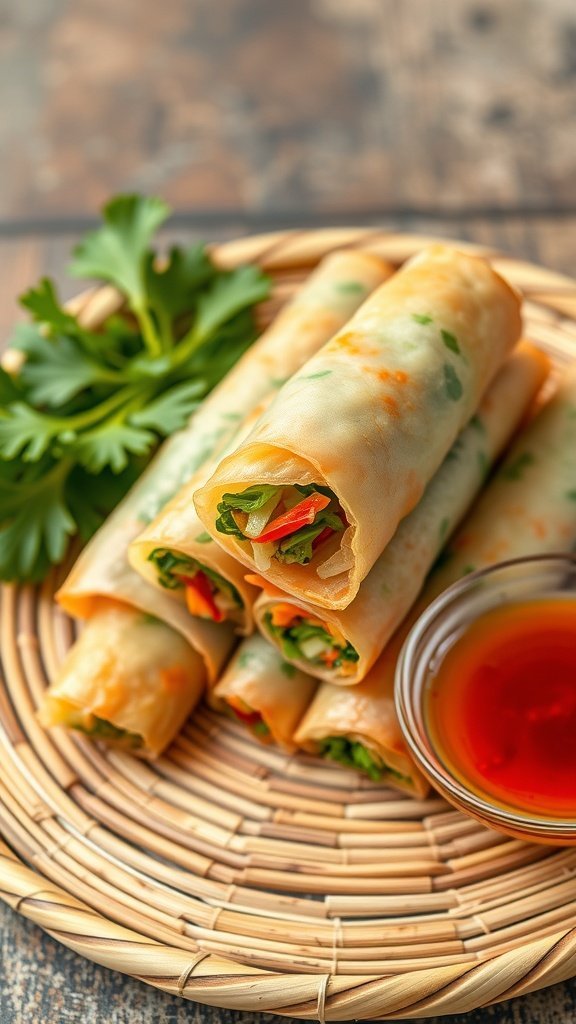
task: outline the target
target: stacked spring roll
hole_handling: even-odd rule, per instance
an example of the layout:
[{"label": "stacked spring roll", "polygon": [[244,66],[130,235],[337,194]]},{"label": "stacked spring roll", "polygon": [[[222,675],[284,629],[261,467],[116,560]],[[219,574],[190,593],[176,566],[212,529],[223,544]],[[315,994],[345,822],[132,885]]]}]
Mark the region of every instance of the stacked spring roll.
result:
[{"label": "stacked spring roll", "polygon": [[158,619],[129,607],[108,602],[93,619],[70,650],[63,663],[57,680],[49,689],[39,714],[42,724],[52,726],[61,724],[144,756],[153,757],[159,755],[187,719],[191,706],[198,702],[203,691],[204,668],[201,656],[183,637]]},{"label": "stacked spring roll", "polygon": [[484,568],[502,560],[529,555],[568,552],[576,547],[576,369],[572,369],[565,377],[554,396],[520,435],[491,482],[441,558],[441,562],[431,575],[420,598],[364,681],[355,688],[345,689],[323,682],[298,729],[295,738],[304,749],[349,763],[359,743],[377,770],[383,765],[396,766],[408,757],[394,709],[394,678],[397,661],[404,641],[412,625],[424,609],[442,590],[474,569]]},{"label": "stacked spring roll", "polygon": [[217,685],[209,694],[209,702],[215,709],[228,710],[249,729],[259,741],[266,744],[274,742],[287,752],[295,751],[297,746],[293,739],[296,728],[311,701],[318,682],[284,660],[277,650],[257,633],[242,641]]},{"label": "stacked spring roll", "polygon": [[362,583],[355,599],[345,610],[323,610],[267,586],[255,604],[254,613],[259,629],[281,652],[288,661],[315,676],[342,685],[354,685],[364,678],[416,598],[432,565],[444,544],[478,493],[490,468],[509,440],[546,376],[549,364],[546,356],[528,342],[523,342],[498,373],[471,422],[459,436],[416,507],[400,524],[394,536]]},{"label": "stacked spring roll", "polygon": [[[80,642],[84,651],[95,651],[101,643],[108,650],[109,660],[106,674],[92,658],[70,655],[63,667],[61,677],[50,687],[41,716],[45,725],[63,724],[88,730],[92,721],[94,734],[103,736],[103,722],[116,730],[114,738],[120,742],[125,731],[130,747],[140,735],[142,752],[154,754],[171,738],[162,723],[168,720],[175,726],[190,713],[203,692],[206,681],[214,682],[234,643],[233,623],[218,623],[190,615],[185,606],[143,580],[128,563],[127,546],[191,475],[231,443],[246,415],[336,331],[354,311],[367,293],[392,271],[389,266],[370,254],[350,252],[333,255],[322,263],[297,296],[215,390],[191,420],[189,426],[167,441],[139,481],[87,546],[57,596],[61,604],[70,614],[89,619]],[[129,702],[131,689],[130,669],[121,651],[132,648],[135,633],[154,670],[148,678],[140,733],[131,714],[129,728],[122,724],[128,717],[119,711],[121,703],[107,697],[123,690]],[[166,687],[165,680],[173,677],[174,650],[180,650],[180,637],[187,641],[191,653],[184,659],[187,687]],[[104,643],[111,624],[108,605],[114,608],[114,645]],[[164,623],[162,644],[157,624],[146,618],[150,615]],[[93,702],[98,687],[108,691]],[[65,692],[65,700],[53,701]],[[157,719],[157,731],[149,724]]]},{"label": "stacked spring roll", "polygon": [[[130,544],[128,557],[133,568],[142,576],[187,609],[190,616],[220,622],[233,622],[239,633],[247,635],[253,627],[251,611],[257,591],[246,579],[241,566],[205,530],[194,508],[193,495],[216,468],[217,460],[208,460],[159,512],[145,530]],[[262,370],[266,375],[262,380],[253,371],[247,383],[243,378],[225,382],[229,396],[227,416],[232,418],[264,398],[268,403],[273,392],[349,318],[367,295],[392,272],[392,267],[367,253],[353,252],[338,252],[327,258],[294,300],[275,321],[274,330],[263,351]],[[235,445],[257,418],[257,407],[232,438]]]},{"label": "stacked spring roll", "polygon": [[325,608],[346,608],[401,521],[414,507],[460,431],[472,416],[488,384],[520,336],[520,299],[484,260],[436,245],[416,256],[367,300],[350,322],[282,388],[277,398],[244,443],[221,463],[209,482],[195,494],[196,509],[206,529],[230,553],[284,591]]}]

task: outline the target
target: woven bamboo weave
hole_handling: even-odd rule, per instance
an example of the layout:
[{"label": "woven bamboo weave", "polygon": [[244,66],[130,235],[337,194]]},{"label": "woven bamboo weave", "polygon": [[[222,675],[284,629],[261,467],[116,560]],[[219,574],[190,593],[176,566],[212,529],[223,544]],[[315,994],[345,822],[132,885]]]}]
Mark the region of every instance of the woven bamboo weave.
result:
[{"label": "woven bamboo weave", "polygon": [[[3,682],[0,691],[0,828],[7,845],[0,844],[0,898],[72,949],[97,962],[172,993],[217,1006],[323,1020],[390,1019],[461,1012],[537,989],[576,975],[576,849],[556,849],[514,841],[487,830],[434,797],[416,802],[337,766],[259,746],[236,724],[201,708],[164,756],[151,765],[58,730],[46,734],[35,721],[35,707],[74,636],[74,626],[54,605],[55,574],[40,589],[4,587],[1,594],[0,637]],[[398,264],[432,239],[360,229],[279,232],[223,244],[213,251],[222,265],[256,261],[272,275],[274,295],[259,311],[263,327],[325,253],[344,246],[369,249]],[[562,363],[576,355],[576,284],[567,278],[484,249],[462,244],[467,250],[488,253],[497,268],[525,292],[527,335]],[[114,291],[103,289],[81,295],[75,305],[86,323],[94,325],[119,303]]]}]

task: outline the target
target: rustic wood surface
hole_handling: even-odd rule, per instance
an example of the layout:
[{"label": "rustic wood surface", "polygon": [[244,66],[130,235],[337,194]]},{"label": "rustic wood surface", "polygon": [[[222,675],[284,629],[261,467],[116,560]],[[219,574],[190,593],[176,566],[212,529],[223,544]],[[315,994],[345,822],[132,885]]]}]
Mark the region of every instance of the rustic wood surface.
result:
[{"label": "rustic wood surface", "polygon": [[[480,241],[567,273],[576,274],[576,11],[573,0],[402,0],[298,0],[275,4],[267,0],[98,0],[0,0],[0,89],[4,101],[0,130],[0,344],[18,314],[15,296],[44,272],[54,276],[68,295],[75,287],[64,279],[71,244],[109,194],[126,188],[157,192],[169,199],[178,213],[170,237],[216,239],[279,226],[345,222],[388,226]],[[280,1019],[268,1014],[244,1014],[189,1004],[84,961],[0,904],[0,1022],[156,1024],[259,1024]],[[553,1024],[576,1019],[576,983],[572,982],[483,1011],[449,1018],[456,1024]]]}]

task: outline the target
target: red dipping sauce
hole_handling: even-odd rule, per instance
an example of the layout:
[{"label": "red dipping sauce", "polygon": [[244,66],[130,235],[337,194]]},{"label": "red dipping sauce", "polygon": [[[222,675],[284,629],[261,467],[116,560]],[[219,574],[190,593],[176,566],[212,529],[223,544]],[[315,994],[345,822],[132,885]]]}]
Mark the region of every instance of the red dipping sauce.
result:
[{"label": "red dipping sauce", "polygon": [[426,722],[434,749],[450,771],[478,795],[533,815],[576,819],[576,598],[560,596],[507,604],[483,614],[463,631],[443,658],[429,684],[425,702]]}]

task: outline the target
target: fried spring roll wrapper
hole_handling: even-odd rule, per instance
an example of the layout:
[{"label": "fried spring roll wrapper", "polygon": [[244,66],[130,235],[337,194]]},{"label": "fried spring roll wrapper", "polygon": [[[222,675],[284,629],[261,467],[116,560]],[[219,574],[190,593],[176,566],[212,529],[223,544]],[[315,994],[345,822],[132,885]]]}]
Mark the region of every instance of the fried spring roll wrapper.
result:
[{"label": "fried spring roll wrapper", "polygon": [[[520,435],[500,468],[442,558],[442,563],[432,574],[421,596],[364,681],[350,690],[323,683],[294,737],[306,750],[315,751],[330,736],[358,736],[369,749],[377,749],[382,759],[393,765],[399,752],[408,757],[394,709],[394,679],[399,654],[411,627],[422,612],[439,593],[474,569],[485,568],[504,559],[574,550],[576,542],[576,370],[572,370],[560,385],[557,392]],[[383,734],[382,721],[388,722],[388,731]]]},{"label": "fried spring roll wrapper", "polygon": [[221,710],[227,708],[263,743],[274,742],[290,753],[297,748],[293,740],[295,730],[312,698],[318,682],[285,661],[273,647],[258,633],[241,642],[219,682],[209,696],[209,701],[214,708]]},{"label": "fried spring roll wrapper", "polygon": [[158,756],[176,734],[201,697],[205,679],[204,661],[180,635],[158,620],[122,605],[109,605],[96,613],[85,626],[78,640],[68,652],[57,680],[48,690],[38,717],[45,727],[62,725],[118,745],[144,756]]},{"label": "fried spring roll wrapper", "polygon": [[262,574],[271,582],[295,596],[327,608],[346,608],[401,521],[414,507],[460,431],[476,410],[483,393],[521,333],[519,296],[482,260],[443,246],[432,246],[410,261],[363,304],[349,323],[281,389],[278,397],[237,451],[223,460],[215,474],[195,496],[196,508],[208,532],[252,570],[259,568],[253,553],[259,544],[216,529],[223,495],[237,495],[250,486],[317,485],[331,490],[348,526],[317,547],[307,565],[279,560],[276,546]]},{"label": "fried spring roll wrapper", "polygon": [[231,443],[245,415],[286,376],[290,374],[344,322],[366,294],[393,271],[390,266],[371,254],[358,252],[335,253],[321,263],[297,297],[248,351],[205,401],[185,429],[172,436],[163,446],[146,471],[82,552],[57,596],[60,603],[70,614],[83,618],[90,617],[101,598],[120,601],[160,618],[183,636],[204,658],[208,679],[213,681],[227,658],[233,642],[233,625],[226,623],[220,625],[191,616],[185,607],[143,580],[128,563],[127,546],[159,512],[185,482],[212,457]]},{"label": "fried spring roll wrapper", "polygon": [[[309,603],[304,604],[291,596],[263,591],[253,610],[262,634],[277,645],[287,660],[316,677],[342,685],[354,685],[363,679],[412,605],[423,585],[427,574],[444,544],[478,493],[490,468],[514,433],[549,371],[549,359],[529,342],[522,342],[507,361],[490,386],[471,422],[460,435],[416,507],[404,520],[362,584],[354,601],[343,611],[322,610]],[[335,638],[325,654],[327,665],[318,656],[312,659],[290,656],[297,647],[296,637],[271,626],[271,622],[290,619],[291,610],[308,623],[317,623]],[[288,635],[288,643],[283,645],[283,637]],[[353,652],[348,658],[345,652],[351,648]],[[338,650],[344,652],[333,661]]]}]

